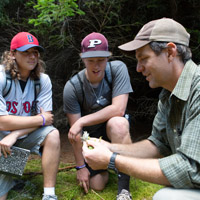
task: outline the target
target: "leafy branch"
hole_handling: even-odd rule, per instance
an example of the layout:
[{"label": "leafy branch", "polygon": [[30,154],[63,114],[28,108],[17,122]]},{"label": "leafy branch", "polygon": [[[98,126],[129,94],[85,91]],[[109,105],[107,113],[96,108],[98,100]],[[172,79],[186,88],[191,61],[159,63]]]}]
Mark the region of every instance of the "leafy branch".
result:
[{"label": "leafy branch", "polygon": [[36,4],[32,1],[27,3],[27,5],[32,6],[33,6],[34,9],[38,11],[39,14],[38,15],[36,19],[29,19],[29,23],[34,25],[35,26],[43,25],[52,26],[53,23],[62,23],[68,17],[72,17],[76,15],[76,14],[80,15],[84,15],[85,13],[81,10],[79,9],[77,4],[76,1],[78,0],[57,0],[59,1],[53,0],[37,0],[37,4]]}]

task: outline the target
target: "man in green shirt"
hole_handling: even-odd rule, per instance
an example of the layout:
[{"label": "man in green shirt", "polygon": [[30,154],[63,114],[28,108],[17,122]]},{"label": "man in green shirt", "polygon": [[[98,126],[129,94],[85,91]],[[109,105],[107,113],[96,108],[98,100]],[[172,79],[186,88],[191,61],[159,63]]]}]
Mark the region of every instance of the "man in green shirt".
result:
[{"label": "man in green shirt", "polygon": [[[142,141],[128,145],[112,144],[102,141],[96,141],[90,140],[84,144],[83,153],[86,160],[93,169],[106,168],[112,163],[114,163],[115,168],[134,177],[150,182],[167,186],[157,192],[152,199],[157,200],[180,200],[195,200],[200,198],[200,68],[191,59],[192,55],[189,46],[190,35],[180,23],[168,18],[163,18],[146,23],[133,40],[118,47],[125,51],[135,51],[137,60],[137,72],[141,72],[146,78],[151,88],[163,87],[163,89],[159,97],[158,110],[153,123],[152,132],[150,137]],[[93,151],[87,148],[88,145],[94,146]]]}]

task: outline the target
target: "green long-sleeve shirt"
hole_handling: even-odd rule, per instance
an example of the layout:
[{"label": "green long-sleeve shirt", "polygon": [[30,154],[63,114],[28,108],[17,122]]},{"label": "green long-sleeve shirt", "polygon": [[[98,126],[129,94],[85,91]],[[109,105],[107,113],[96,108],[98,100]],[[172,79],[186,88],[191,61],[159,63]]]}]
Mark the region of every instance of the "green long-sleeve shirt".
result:
[{"label": "green long-sleeve shirt", "polygon": [[159,159],[159,162],[161,169],[171,184],[176,188],[200,188],[200,68],[190,59],[185,65],[177,83],[172,93],[164,89],[159,96],[158,111],[153,123],[152,134],[148,139],[155,144],[164,158]]}]

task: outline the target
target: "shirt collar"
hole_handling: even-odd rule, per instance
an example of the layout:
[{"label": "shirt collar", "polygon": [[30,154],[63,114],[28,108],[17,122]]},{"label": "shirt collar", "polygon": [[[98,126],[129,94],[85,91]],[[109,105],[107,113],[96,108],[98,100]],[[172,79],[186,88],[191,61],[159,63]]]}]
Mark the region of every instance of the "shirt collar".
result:
[{"label": "shirt collar", "polygon": [[189,96],[192,83],[193,77],[195,74],[197,66],[192,60],[188,60],[190,61],[187,61],[180,76],[176,85],[173,91],[172,92],[171,96],[173,95],[182,100],[185,101],[187,100]]},{"label": "shirt collar", "polygon": [[187,61],[180,76],[176,85],[171,94],[167,89],[163,89],[159,96],[159,99],[163,100],[164,99],[170,97],[168,96],[173,96],[173,95],[180,99],[180,100],[187,101],[187,100],[189,96],[192,83],[193,77],[195,74],[197,66],[192,60],[188,60],[190,61]]}]

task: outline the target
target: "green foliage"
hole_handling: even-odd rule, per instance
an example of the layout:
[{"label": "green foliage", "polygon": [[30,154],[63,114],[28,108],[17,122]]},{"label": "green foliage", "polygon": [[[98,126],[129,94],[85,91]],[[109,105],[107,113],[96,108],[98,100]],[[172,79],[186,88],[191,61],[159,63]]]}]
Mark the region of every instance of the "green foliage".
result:
[{"label": "green foliage", "polygon": [[[117,190],[117,175],[111,172],[110,171],[109,177],[109,181],[106,187],[103,191],[99,192],[95,192],[91,189],[88,194],[85,194],[83,190],[78,186],[76,179],[76,170],[72,169],[64,172],[60,172],[57,174],[56,193],[58,195],[58,199],[63,200],[74,200],[72,199],[81,200],[90,200],[99,199],[112,200],[116,198]],[[43,180],[41,175],[34,176],[32,177],[28,175],[25,175],[21,178],[24,182],[25,186],[19,190],[11,190],[8,196],[8,200],[13,200],[18,199],[25,200],[32,199],[37,200],[41,200],[42,195],[43,191]],[[130,190],[132,194],[134,200],[139,200],[144,199],[148,200],[152,199],[153,194],[163,186],[148,183],[132,178],[130,180]],[[25,172],[34,172],[41,171],[41,159],[33,159],[29,160],[25,169]],[[66,167],[68,165],[64,163],[60,163],[60,168]]]},{"label": "green foliage", "polygon": [[26,3],[26,7],[29,9],[33,9],[33,13],[28,21],[29,24],[33,25],[32,31],[44,37],[44,41],[42,42],[46,43],[45,47],[53,47],[54,51],[56,49],[63,49],[64,46],[68,45],[70,40],[69,35],[66,31],[68,25],[68,21],[71,19],[75,19],[77,16],[86,14],[81,10],[79,8],[77,3],[77,0],[39,0],[35,1],[33,0]]},{"label": "green foliage", "polygon": [[[76,1],[78,0],[61,0],[57,1],[53,0],[37,0],[37,4],[34,5],[33,8],[37,10],[39,14],[36,19],[29,19],[29,23],[32,24],[34,24],[34,26],[45,25],[50,27],[55,23],[60,23],[64,22],[67,17],[71,17],[76,15],[75,14],[83,15],[85,13],[79,9],[77,4]],[[31,5],[32,6],[33,2],[28,2],[27,5]]]}]

